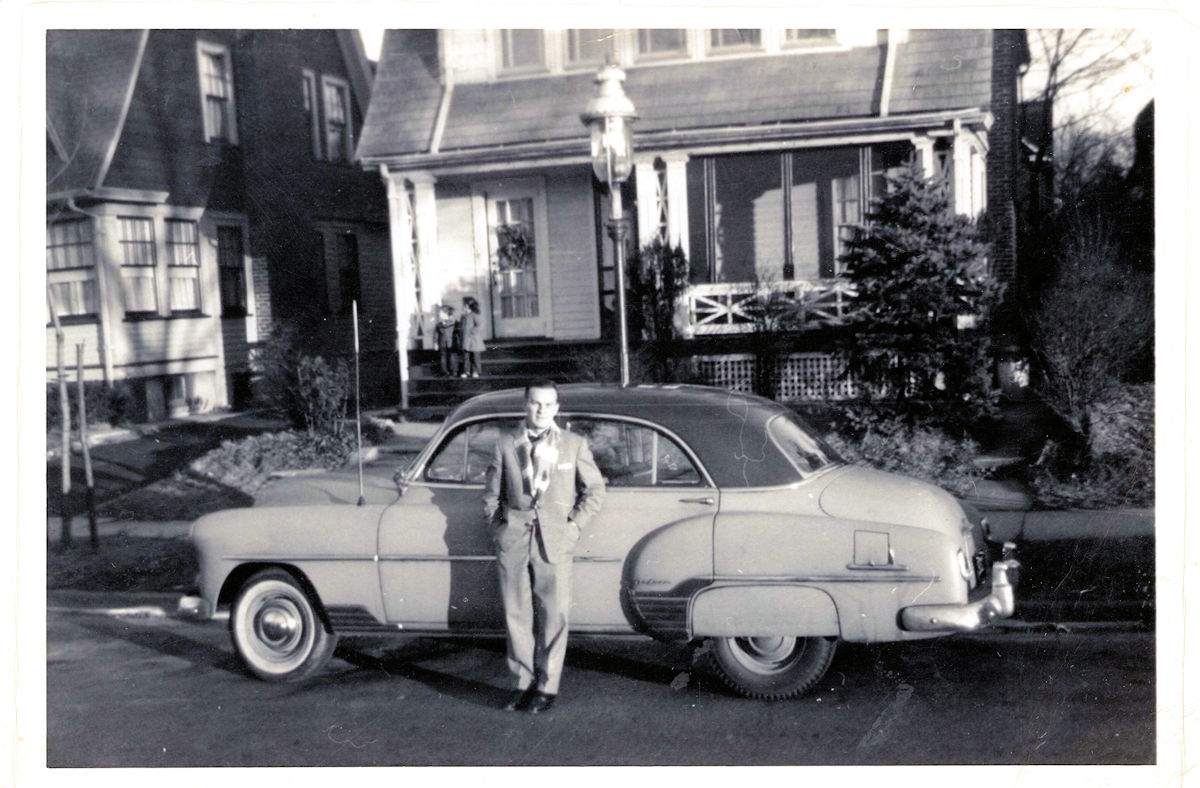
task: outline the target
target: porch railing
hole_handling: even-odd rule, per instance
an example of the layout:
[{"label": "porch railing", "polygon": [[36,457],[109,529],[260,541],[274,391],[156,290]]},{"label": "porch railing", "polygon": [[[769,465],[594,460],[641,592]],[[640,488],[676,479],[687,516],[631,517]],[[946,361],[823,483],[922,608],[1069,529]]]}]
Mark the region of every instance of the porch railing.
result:
[{"label": "porch railing", "polygon": [[757,323],[755,316],[769,300],[781,299],[796,305],[800,311],[802,325],[835,325],[843,321],[850,313],[856,293],[849,283],[836,280],[824,281],[796,280],[766,284],[752,283],[724,283],[692,285],[685,294],[686,321],[685,334],[693,336],[747,333],[755,330]]}]

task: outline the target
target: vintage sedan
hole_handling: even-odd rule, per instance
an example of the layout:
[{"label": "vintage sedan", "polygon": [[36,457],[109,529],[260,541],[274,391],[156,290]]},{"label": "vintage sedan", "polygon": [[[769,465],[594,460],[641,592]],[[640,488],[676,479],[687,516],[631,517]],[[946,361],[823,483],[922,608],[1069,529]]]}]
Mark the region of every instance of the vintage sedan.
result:
[{"label": "vintage sedan", "polygon": [[[789,698],[812,688],[829,666],[837,642],[901,641],[974,630],[1013,613],[1015,560],[987,538],[984,521],[946,492],[931,484],[846,463],[790,410],[769,400],[707,387],[567,385],[560,389],[560,424],[586,437],[608,487],[602,511],[583,532],[574,559],[571,631],[579,635],[643,635],[668,641],[704,643],[713,670],[733,690],[751,698]],[[222,511],[196,520],[191,533],[200,558],[199,593],[182,600],[181,610],[201,620],[227,608],[232,641],[249,670],[267,681],[296,681],[316,673],[331,655],[340,636],[400,633],[431,635],[504,635],[491,538],[482,511],[483,480],[495,440],[519,424],[524,391],[516,389],[476,396],[453,412],[422,452],[391,479],[371,471],[365,502],[359,503],[355,471],[277,484],[255,508]]]}]

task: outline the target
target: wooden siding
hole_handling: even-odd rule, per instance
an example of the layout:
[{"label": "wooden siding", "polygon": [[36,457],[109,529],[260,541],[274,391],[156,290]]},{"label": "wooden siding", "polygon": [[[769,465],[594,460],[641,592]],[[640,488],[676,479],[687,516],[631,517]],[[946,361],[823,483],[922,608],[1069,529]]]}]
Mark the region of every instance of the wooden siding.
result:
[{"label": "wooden siding", "polygon": [[549,230],[549,257],[552,293],[553,337],[558,340],[596,339],[600,333],[598,306],[596,249],[591,176],[588,168],[580,167],[569,171],[560,171],[546,176],[546,195]]},{"label": "wooden siding", "polygon": [[206,358],[217,359],[220,351],[213,317],[157,319],[124,322],[125,340],[114,354],[114,363],[118,365],[161,363],[176,360],[192,361]]},{"label": "wooden siding", "polygon": [[[64,353],[63,362],[68,380],[75,381],[76,359],[76,345],[82,343],[84,348],[85,379],[101,379],[103,374],[99,352],[99,326],[95,323],[63,324],[64,344]],[[57,376],[57,353],[55,330],[51,326],[46,329],[46,367],[49,379]]]}]

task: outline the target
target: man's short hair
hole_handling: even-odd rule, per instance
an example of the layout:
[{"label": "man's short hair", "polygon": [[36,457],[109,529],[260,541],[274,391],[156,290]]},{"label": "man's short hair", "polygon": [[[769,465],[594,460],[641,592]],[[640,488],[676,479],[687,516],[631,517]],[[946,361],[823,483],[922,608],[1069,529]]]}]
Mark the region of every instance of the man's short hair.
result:
[{"label": "man's short hair", "polygon": [[541,379],[530,383],[525,387],[524,396],[525,400],[528,401],[531,390],[536,389],[549,389],[554,391],[557,399],[559,395],[557,384],[553,380],[547,379]]}]

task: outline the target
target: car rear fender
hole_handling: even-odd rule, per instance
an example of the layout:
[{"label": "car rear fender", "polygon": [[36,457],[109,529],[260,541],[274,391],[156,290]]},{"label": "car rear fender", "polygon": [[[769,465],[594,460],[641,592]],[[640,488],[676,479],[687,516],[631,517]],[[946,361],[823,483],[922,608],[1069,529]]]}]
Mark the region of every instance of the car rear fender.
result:
[{"label": "car rear fender", "polygon": [[713,515],[705,514],[680,520],[661,527],[646,535],[629,551],[624,564],[622,576],[622,604],[626,617],[636,629],[659,639],[670,641],[689,640],[688,611],[691,600],[697,590],[711,584],[713,575]]},{"label": "car rear fender", "polygon": [[838,612],[833,599],[823,590],[809,586],[747,584],[714,586],[700,591],[692,602],[691,624],[694,636],[744,637],[761,636],[840,636]]}]

